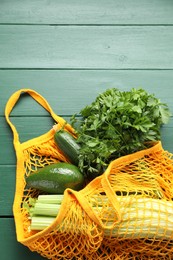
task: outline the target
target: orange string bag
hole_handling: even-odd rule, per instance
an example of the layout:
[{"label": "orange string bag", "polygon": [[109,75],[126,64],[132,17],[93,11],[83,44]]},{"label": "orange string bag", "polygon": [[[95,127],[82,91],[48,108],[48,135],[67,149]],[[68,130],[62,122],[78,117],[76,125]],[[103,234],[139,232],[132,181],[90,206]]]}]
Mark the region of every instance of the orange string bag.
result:
[{"label": "orange string bag", "polygon": [[16,129],[9,117],[12,110],[22,93],[27,93],[49,112],[57,125],[58,128],[64,127],[69,133],[74,134],[74,130],[69,124],[65,124],[65,120],[55,114],[45,99],[39,94],[33,90],[27,89],[21,89],[12,95],[7,103],[5,111],[6,119],[13,132],[14,138],[14,146],[16,153],[17,160],[16,171],[16,188],[13,209],[16,228],[17,240],[32,250],[49,259],[88,259],[92,260],[101,259],[105,260],[156,259],[173,259],[173,155],[162,148],[161,142],[152,142],[150,148],[119,158],[111,162],[106,170],[103,174],[92,181],[83,189],[79,191],[75,191],[71,189],[66,189],[64,195],[59,212],[51,225],[41,231],[33,231],[29,229],[30,225],[30,221],[27,210],[22,205],[31,198],[37,198],[39,194],[35,189],[26,189],[25,177],[29,175],[38,168],[55,162],[68,161],[57,147],[54,141],[54,129],[40,136],[20,144],[18,133]]}]

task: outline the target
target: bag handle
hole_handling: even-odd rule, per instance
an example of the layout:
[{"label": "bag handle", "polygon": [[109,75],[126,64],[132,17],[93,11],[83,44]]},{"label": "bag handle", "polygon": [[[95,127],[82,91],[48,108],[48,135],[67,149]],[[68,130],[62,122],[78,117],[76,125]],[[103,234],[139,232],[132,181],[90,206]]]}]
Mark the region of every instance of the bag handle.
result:
[{"label": "bag handle", "polygon": [[46,99],[37,92],[31,89],[20,89],[11,95],[11,96],[7,102],[5,109],[5,117],[12,130],[14,139],[14,143],[19,143],[19,136],[15,126],[14,125],[9,118],[10,114],[15,106],[20,97],[22,93],[27,93],[43,107],[48,111],[54,120],[62,126],[64,126],[65,123],[66,125],[66,121],[61,117],[56,115],[46,100]]}]

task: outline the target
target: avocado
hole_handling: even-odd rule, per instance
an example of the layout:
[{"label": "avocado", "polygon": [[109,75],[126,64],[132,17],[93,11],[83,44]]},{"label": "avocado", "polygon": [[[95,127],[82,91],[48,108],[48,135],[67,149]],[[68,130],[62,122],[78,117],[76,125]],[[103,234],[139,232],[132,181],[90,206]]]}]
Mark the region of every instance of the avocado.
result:
[{"label": "avocado", "polygon": [[63,162],[58,162],[60,163],[56,163],[48,165],[31,174],[27,177],[26,178],[26,183],[28,187],[40,190],[41,191],[52,194],[63,194],[66,188],[70,188],[77,191],[83,188],[85,184],[85,179],[83,175],[79,170],[78,167],[72,164]]}]

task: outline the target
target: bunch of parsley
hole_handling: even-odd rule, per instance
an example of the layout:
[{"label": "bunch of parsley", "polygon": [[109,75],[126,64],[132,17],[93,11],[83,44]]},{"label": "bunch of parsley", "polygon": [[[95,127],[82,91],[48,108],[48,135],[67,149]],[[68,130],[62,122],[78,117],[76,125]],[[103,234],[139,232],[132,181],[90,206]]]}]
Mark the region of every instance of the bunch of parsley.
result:
[{"label": "bunch of parsley", "polygon": [[107,90],[96,98],[94,102],[84,108],[80,112],[81,118],[75,115],[72,117],[71,122],[77,133],[78,137],[78,142],[81,146],[79,158],[79,167],[82,171],[86,172],[87,176],[91,179],[103,173],[106,167],[107,167],[111,160],[140,150],[146,148],[146,142],[156,140],[160,140],[160,129],[161,125],[167,123],[170,116],[169,110],[166,104],[160,102],[153,94],[148,94],[144,89],[131,89],[131,91],[123,91],[113,88]]}]

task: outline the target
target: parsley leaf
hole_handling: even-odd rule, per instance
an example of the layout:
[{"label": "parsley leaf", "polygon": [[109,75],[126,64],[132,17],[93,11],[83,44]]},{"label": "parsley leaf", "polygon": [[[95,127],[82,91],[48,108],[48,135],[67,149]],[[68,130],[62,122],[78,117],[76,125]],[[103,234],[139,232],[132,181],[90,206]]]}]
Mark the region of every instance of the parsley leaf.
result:
[{"label": "parsley leaf", "polygon": [[81,146],[79,158],[79,168],[85,171],[88,176],[91,179],[103,173],[110,161],[121,156],[129,154],[145,148],[148,141],[160,140],[160,128],[162,125],[167,123],[170,117],[170,112],[166,104],[161,103],[154,95],[148,93],[142,89],[136,89],[134,88],[129,91],[121,91],[115,88],[107,90],[96,97],[95,101],[83,108],[80,112],[82,119],[75,115],[71,118],[71,122],[77,133],[78,137],[78,141]]}]

